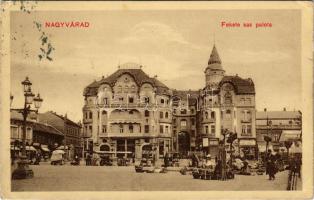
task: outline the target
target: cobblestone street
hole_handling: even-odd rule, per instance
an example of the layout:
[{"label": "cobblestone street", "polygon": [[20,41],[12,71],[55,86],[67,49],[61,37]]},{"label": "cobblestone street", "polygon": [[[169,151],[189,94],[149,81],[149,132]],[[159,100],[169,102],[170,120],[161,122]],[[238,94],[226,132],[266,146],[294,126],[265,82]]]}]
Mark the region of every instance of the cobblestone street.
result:
[{"label": "cobblestone street", "polygon": [[[30,166],[34,171],[35,176],[33,179],[23,180],[12,180],[12,191],[132,191],[196,191],[231,190],[235,191],[239,190],[243,191],[248,190],[286,190],[288,171],[277,173],[275,181],[268,181],[268,176],[264,175],[247,176],[237,175],[234,180],[223,181],[211,180],[203,180],[193,179],[192,175],[182,175],[176,171],[170,171],[164,174],[160,173],[136,173],[133,167],[123,167],[87,166],[70,166],[68,165],[62,166],[39,165],[41,166]],[[298,183],[298,190],[302,189],[300,180]]]}]

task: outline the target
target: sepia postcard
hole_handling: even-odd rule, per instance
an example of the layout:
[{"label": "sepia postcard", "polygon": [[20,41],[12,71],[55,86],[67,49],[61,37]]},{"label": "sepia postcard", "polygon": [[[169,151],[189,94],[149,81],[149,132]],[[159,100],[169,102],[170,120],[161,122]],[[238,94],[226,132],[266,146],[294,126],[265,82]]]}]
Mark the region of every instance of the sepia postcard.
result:
[{"label": "sepia postcard", "polygon": [[1,91],[0,190],[2,199],[268,199],[312,199],[313,195],[313,21],[312,1],[274,2],[225,1],[221,2],[203,1],[0,1],[0,83]]}]

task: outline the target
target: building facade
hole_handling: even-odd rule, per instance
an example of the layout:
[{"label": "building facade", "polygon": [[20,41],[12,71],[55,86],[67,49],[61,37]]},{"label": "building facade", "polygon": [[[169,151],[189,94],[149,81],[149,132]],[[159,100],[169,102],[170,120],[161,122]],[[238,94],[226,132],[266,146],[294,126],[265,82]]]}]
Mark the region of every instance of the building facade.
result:
[{"label": "building facade", "polygon": [[301,111],[287,111],[285,108],[281,111],[268,111],[265,108],[264,111],[258,111],[256,114],[256,124],[257,140],[260,152],[264,152],[266,148],[266,143],[263,138],[268,135],[271,139],[271,141],[268,148],[276,151],[280,148],[284,150],[284,146],[283,142],[289,140],[301,140],[302,128],[302,115]]},{"label": "building facade", "polygon": [[167,152],[176,151],[185,154],[190,151],[205,151],[216,155],[222,130],[227,129],[232,132],[237,133],[238,139],[235,143],[238,153],[255,154],[256,148],[255,117],[255,88],[252,79],[244,79],[237,76],[227,76],[224,71],[216,47],[214,46],[205,71],[205,85],[202,89],[195,91],[188,90],[182,91],[170,89],[154,77],[150,77],[142,70],[140,65],[129,63],[123,65],[113,74],[92,83],[85,88],[83,93],[85,102],[83,109],[83,130],[84,136],[87,140],[85,145],[87,149],[95,151],[112,152],[117,157],[130,157],[141,158],[146,151],[155,150],[160,158]]},{"label": "building facade", "polygon": [[39,122],[44,124],[48,124],[54,127],[58,131],[62,133],[64,137],[61,143],[57,143],[56,145],[61,147],[62,145],[63,149],[67,150],[68,158],[70,159],[74,158],[75,153],[76,154],[81,155],[82,153],[81,138],[81,127],[80,123],[76,123],[71,120],[67,118],[67,115],[63,116],[51,111],[46,112],[38,114],[38,118]]},{"label": "building facade", "polygon": [[215,46],[214,46],[208,62],[208,65],[205,70],[206,84],[200,94],[199,103],[200,110],[199,119],[200,122],[198,131],[202,138],[203,144],[203,148],[208,146],[209,153],[216,155],[218,150],[218,141],[223,138],[221,134],[224,129],[237,134],[237,139],[234,143],[235,149],[235,153],[244,154],[248,157],[255,157],[257,148],[256,143],[255,120],[255,87],[251,78],[243,79],[237,75],[233,76],[227,76],[222,66],[221,60]]},{"label": "building facade", "polygon": [[171,146],[172,118],[170,103],[171,92],[169,88],[155,78],[150,77],[144,73],[139,65],[128,63],[120,67],[120,69],[110,76],[93,83],[86,87],[84,91],[85,103],[83,110],[84,137],[89,138],[86,149],[91,149],[98,151],[108,151],[115,152],[115,157],[131,157],[140,158],[146,153],[153,150],[157,152],[157,156],[161,155],[170,150]]}]

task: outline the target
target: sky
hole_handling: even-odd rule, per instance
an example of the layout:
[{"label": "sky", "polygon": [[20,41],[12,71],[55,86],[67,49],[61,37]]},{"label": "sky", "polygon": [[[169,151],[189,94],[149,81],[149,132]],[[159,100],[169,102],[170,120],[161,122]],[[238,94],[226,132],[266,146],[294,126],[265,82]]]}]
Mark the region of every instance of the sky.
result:
[{"label": "sky", "polygon": [[[51,110],[63,115],[67,112],[68,118],[78,121],[82,119],[82,110],[84,102],[83,91],[85,87],[96,79],[109,75],[117,70],[119,64],[134,62],[143,65],[143,70],[151,76],[157,75],[159,80],[166,84],[170,88],[181,90],[195,90],[203,88],[205,84],[204,73],[214,42],[222,61],[222,66],[228,76],[237,74],[243,78],[252,78],[255,84],[256,94],[256,109],[281,110],[285,107],[289,110],[300,109],[301,93],[301,37],[300,12],[296,10],[168,10],[131,11],[108,10],[106,11],[33,11],[29,14],[25,12],[16,11],[11,13],[11,92],[14,96],[13,107],[17,108],[23,106],[23,95],[21,83],[28,75],[33,85],[33,92],[39,92],[44,100],[40,113]],[[45,59],[39,60],[38,56],[41,45],[41,32],[36,28],[35,21],[43,25],[47,22],[65,22],[78,21],[89,22],[89,28],[42,28],[55,50],[51,52],[52,61]],[[230,22],[253,22],[253,28],[227,28],[221,27],[221,21]],[[272,28],[255,28],[255,22],[272,22]]]}]

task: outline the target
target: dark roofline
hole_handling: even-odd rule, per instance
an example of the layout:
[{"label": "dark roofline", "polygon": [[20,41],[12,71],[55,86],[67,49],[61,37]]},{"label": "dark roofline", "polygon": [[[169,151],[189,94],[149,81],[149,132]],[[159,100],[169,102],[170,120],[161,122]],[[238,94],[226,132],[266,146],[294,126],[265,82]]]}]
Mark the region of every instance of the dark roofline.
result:
[{"label": "dark roofline", "polygon": [[74,122],[68,118],[66,118],[65,117],[58,114],[52,111],[47,111],[53,114],[58,117],[64,121],[66,119],[68,123],[69,122],[71,124],[81,128],[81,124],[80,126],[79,124]]}]

